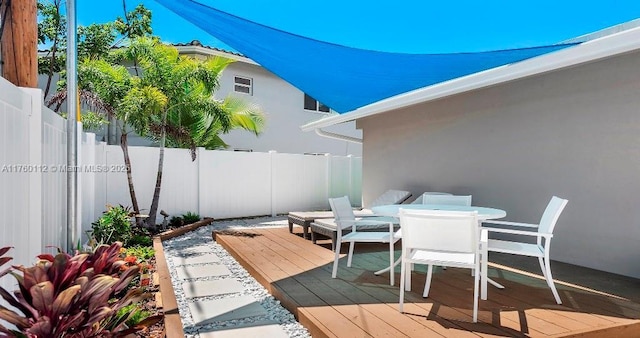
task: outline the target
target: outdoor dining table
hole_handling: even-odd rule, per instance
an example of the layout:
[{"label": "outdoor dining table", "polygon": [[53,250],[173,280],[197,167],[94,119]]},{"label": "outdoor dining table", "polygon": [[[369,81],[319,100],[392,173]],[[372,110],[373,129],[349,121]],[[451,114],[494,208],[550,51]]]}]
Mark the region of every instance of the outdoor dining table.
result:
[{"label": "outdoor dining table", "polygon": [[[432,210],[459,211],[470,212],[475,211],[478,213],[479,227],[481,226],[482,221],[492,219],[502,218],[506,216],[506,211],[500,209],[494,208],[475,206],[445,205],[435,204],[396,204],[392,205],[384,205],[373,207],[371,209],[375,215],[393,217],[398,218],[400,209],[415,210]],[[504,288],[503,286],[487,277],[485,270],[481,290],[481,299],[486,300],[487,294],[486,281],[499,288]],[[375,273],[378,274],[388,271],[390,267],[386,268]],[[485,261],[482,266],[486,268],[487,257],[481,257]],[[399,259],[394,263],[394,267],[399,264],[401,259]],[[401,237],[401,229],[396,234],[396,236]]]}]

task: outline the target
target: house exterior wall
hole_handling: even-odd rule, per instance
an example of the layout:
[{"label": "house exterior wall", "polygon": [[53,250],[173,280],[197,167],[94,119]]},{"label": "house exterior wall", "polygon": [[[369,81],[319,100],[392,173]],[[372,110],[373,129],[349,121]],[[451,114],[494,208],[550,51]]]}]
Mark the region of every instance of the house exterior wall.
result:
[{"label": "house exterior wall", "polygon": [[547,203],[553,195],[568,199],[568,204],[557,225],[551,249],[552,259],[634,277],[640,277],[640,210],[637,197],[640,183],[640,51],[629,54],[451,97],[361,119],[357,126],[363,130],[363,201],[365,205],[388,188],[411,190],[415,195],[425,191],[444,191],[459,194],[473,194],[473,204],[504,209],[507,213],[506,220],[537,223]]},{"label": "house exterior wall", "polygon": [[[280,78],[259,66],[240,62],[234,62],[223,71],[220,81],[221,86],[215,95],[219,99],[231,94],[258,105],[266,115],[267,119],[265,131],[259,137],[242,130],[235,130],[226,135],[222,135],[223,140],[230,145],[230,149],[251,149],[255,151],[265,152],[271,150],[286,153],[330,153],[336,155],[349,155],[360,156],[362,152],[362,146],[354,143],[325,138],[312,133],[301,131],[300,126],[325,116],[325,114],[303,109],[304,93]],[[253,79],[253,95],[234,92],[234,76],[247,77]],[[330,131],[354,137],[361,137],[361,132],[355,129],[355,123],[352,122],[326,129]]]}]

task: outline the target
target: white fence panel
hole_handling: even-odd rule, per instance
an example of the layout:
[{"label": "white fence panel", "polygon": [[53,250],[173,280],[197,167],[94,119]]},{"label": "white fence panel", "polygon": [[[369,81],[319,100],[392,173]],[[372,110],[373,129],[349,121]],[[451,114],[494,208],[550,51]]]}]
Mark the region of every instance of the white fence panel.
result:
[{"label": "white fence panel", "polygon": [[29,123],[31,104],[29,95],[12,85],[2,78],[0,78],[0,134],[0,210],[3,220],[0,224],[0,247],[9,246],[17,247],[10,252],[15,264],[25,264],[33,260],[34,255],[24,244],[29,243],[28,231],[24,231],[28,221],[29,203],[29,174],[24,171],[22,166],[27,166],[29,162],[30,137],[29,132]]},{"label": "white fence panel", "polygon": [[[42,213],[41,188],[42,184],[42,172],[47,169],[42,166],[41,151],[41,94],[39,90],[17,88],[4,79],[0,77],[0,213],[4,219],[0,224],[0,247],[9,246],[15,247],[7,255],[14,258],[11,264],[22,265],[29,265],[41,251],[43,242],[41,233]],[[0,282],[0,286],[14,291],[16,283],[10,276],[5,276]]]},{"label": "white fence panel", "polygon": [[350,199],[353,206],[357,206],[362,207],[362,157],[351,157],[351,168],[350,172],[351,178],[351,184]]},{"label": "white fence panel", "polygon": [[[162,181],[158,212],[164,210],[171,215],[179,215],[188,212],[198,212],[198,162],[200,159],[196,156],[196,161],[192,161],[190,151],[185,149],[165,149],[165,156],[164,160]],[[143,194],[148,194],[152,197],[156,179],[157,169],[157,158],[148,174],[153,178],[153,186],[151,191],[144,191]],[[157,221],[162,220],[162,216],[158,215]],[[150,208],[150,202],[146,208]],[[155,149],[157,153],[159,149]]]},{"label": "white fence panel", "polygon": [[42,164],[48,167],[48,172],[43,174],[42,179],[42,204],[43,208],[42,219],[42,233],[44,245],[63,248],[66,247],[66,229],[67,225],[66,204],[66,184],[67,180],[66,163],[66,120],[51,110],[43,107],[42,112]]},{"label": "white fence panel", "polygon": [[[351,157],[339,157],[335,156],[330,158],[331,167],[330,168],[330,190],[329,197],[334,197],[349,196],[350,201],[351,200],[351,183],[352,179],[351,174]],[[359,204],[359,201],[352,201],[352,205]]]},{"label": "white fence panel", "polygon": [[284,154],[272,153],[273,157],[273,213],[286,213],[290,211],[301,210],[315,210],[326,209],[328,206],[328,160],[329,156],[322,156],[291,154]]},{"label": "white fence panel", "polygon": [[[183,149],[166,149],[159,209],[164,210],[171,215],[179,215],[190,211],[205,216],[220,218],[245,217],[285,213],[296,210],[319,210],[328,208],[328,197],[349,195],[355,207],[361,204],[361,183],[360,172],[354,172],[362,166],[360,158],[271,153],[214,151],[197,149],[197,160],[192,163],[189,150]],[[158,148],[140,147],[129,147],[133,179],[137,198],[142,213],[148,212],[156,181]],[[106,173],[106,203],[130,206],[131,202],[125,172],[116,170]],[[118,168],[123,165],[122,150],[117,146],[106,146],[106,162],[110,168]],[[158,215],[158,223],[163,218]]]},{"label": "white fence panel", "polygon": [[201,216],[209,216],[217,218],[228,218],[271,214],[271,158],[269,153],[253,153],[199,150],[200,164],[199,180],[200,200],[199,212]]}]

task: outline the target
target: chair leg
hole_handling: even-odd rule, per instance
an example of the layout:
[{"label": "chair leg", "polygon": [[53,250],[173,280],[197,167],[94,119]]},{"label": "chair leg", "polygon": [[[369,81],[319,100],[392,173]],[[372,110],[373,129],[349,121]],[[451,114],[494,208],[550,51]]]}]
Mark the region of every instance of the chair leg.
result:
[{"label": "chair leg", "polygon": [[390,269],[390,285],[394,287],[395,281],[395,271],[394,262],[395,264],[394,257],[394,242],[390,240],[389,244],[390,248],[389,247],[390,253],[389,251]]},{"label": "chair leg", "polygon": [[543,257],[538,257],[539,263],[540,266],[544,277],[547,279],[546,270],[545,266],[544,259]]},{"label": "chair leg", "polygon": [[401,261],[401,273],[400,284],[399,305],[399,310],[402,314],[403,312],[403,304],[404,300],[405,284],[406,284],[405,280],[405,276],[407,272],[407,268],[406,265],[410,263],[406,263],[403,261]]},{"label": "chair leg", "polygon": [[428,296],[431,282],[433,266],[432,264],[428,265],[427,273],[425,283],[423,294],[423,297],[425,298],[429,297]]},{"label": "chair leg", "polygon": [[[562,302],[560,298],[554,283],[553,280],[551,272],[550,263],[547,256],[546,258],[545,256],[544,266],[545,264],[545,270],[543,270],[543,274],[545,275],[545,278],[549,287],[550,287],[557,304],[559,305],[563,303]],[[546,269],[546,273],[544,272]]]},{"label": "chair leg", "polygon": [[[479,271],[475,271],[474,276],[474,295],[473,316],[473,322],[475,323],[477,322],[478,312],[478,288],[480,280],[480,273]],[[478,270],[479,266],[478,262],[476,262],[476,268],[473,270]]]},{"label": "chair leg", "polygon": [[347,267],[351,267],[352,263],[353,252],[354,250],[355,242],[351,241],[353,242],[350,242],[348,257],[347,263]]},{"label": "chair leg", "polygon": [[336,278],[337,276],[337,270],[338,266],[339,256],[341,244],[339,241],[334,245],[334,250],[335,254],[333,267],[332,274],[332,278]]}]

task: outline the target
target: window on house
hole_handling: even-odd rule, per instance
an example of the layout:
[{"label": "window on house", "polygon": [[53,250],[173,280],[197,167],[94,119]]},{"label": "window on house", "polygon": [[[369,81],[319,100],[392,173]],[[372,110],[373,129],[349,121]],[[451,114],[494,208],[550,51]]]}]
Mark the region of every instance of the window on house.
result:
[{"label": "window on house", "polygon": [[304,109],[329,113],[331,109],[327,106],[319,102],[307,94],[305,94],[304,97]]},{"label": "window on house", "polygon": [[234,91],[250,95],[252,95],[252,78],[238,76],[234,76]]}]

